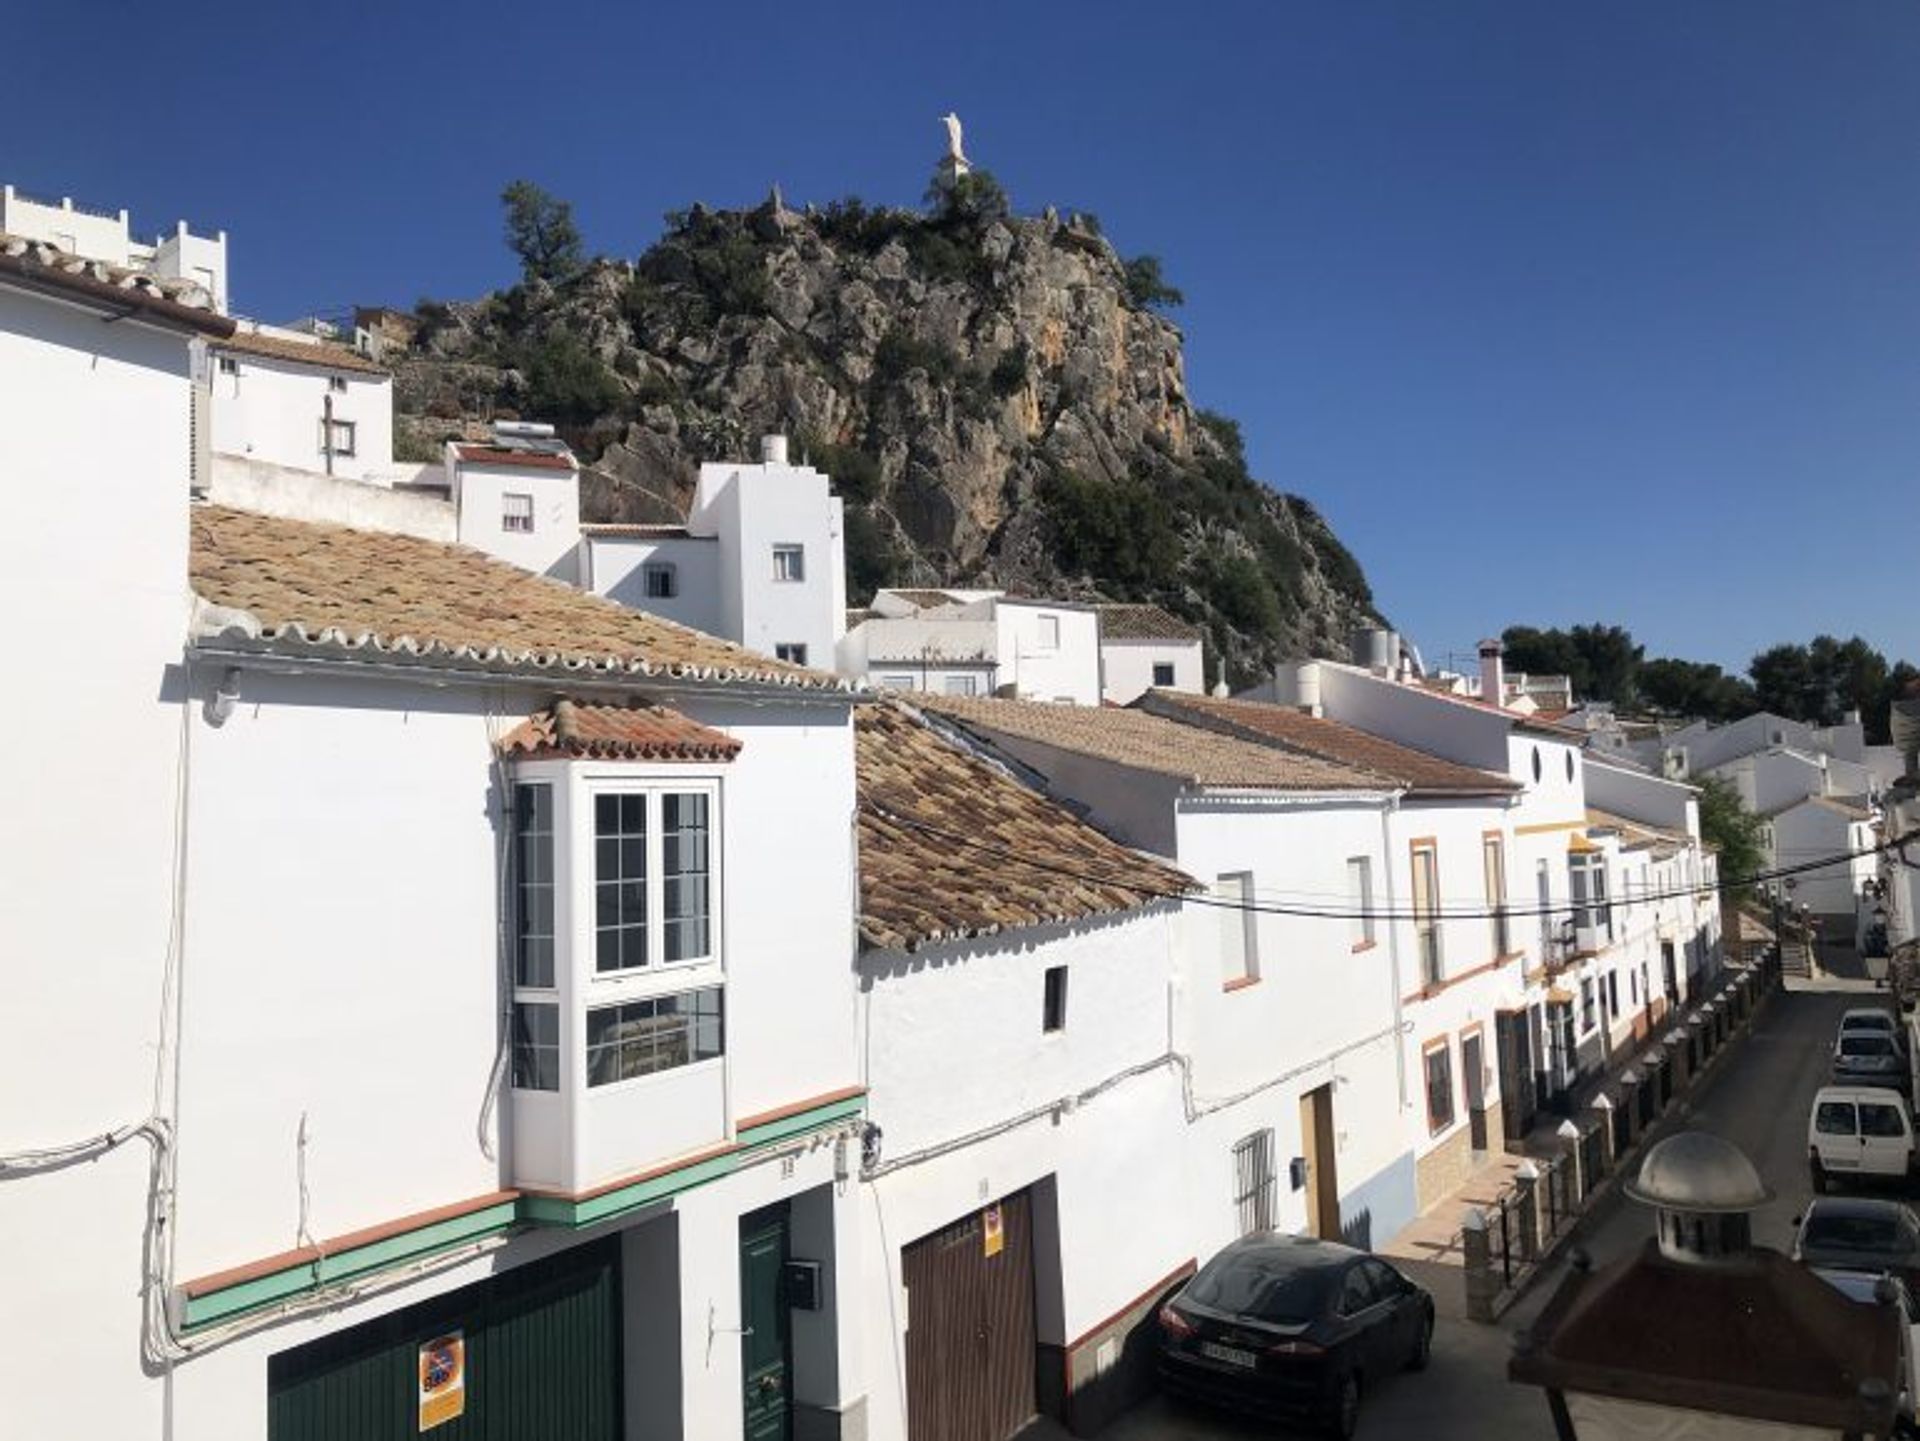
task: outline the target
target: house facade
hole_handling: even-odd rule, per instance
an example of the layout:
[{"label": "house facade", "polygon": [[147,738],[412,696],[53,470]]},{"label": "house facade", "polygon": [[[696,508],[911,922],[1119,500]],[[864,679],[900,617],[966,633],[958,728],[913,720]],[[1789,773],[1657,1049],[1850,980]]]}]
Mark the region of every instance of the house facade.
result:
[{"label": "house facade", "polygon": [[884,689],[962,696],[998,695],[1087,706],[1101,703],[1102,663],[1100,618],[1096,608],[1072,603],[1015,597],[996,591],[878,590],[866,614],[848,628],[837,649],[840,673],[865,678]]},{"label": "house facade", "polygon": [[1101,694],[1106,703],[1125,706],[1152,688],[1200,695],[1205,690],[1202,631],[1154,604],[1103,604],[1098,607],[1100,630]]},{"label": "house facade", "polygon": [[1128,846],[1168,860],[1206,887],[1206,896],[1189,901],[1172,1024],[1188,1092],[1185,1207],[1194,1254],[1205,1257],[1242,1233],[1269,1226],[1365,1244],[1396,1232],[1417,1210],[1415,1160],[1401,1117],[1412,1101],[1401,1050],[1400,977],[1390,947],[1355,955],[1346,919],[1300,899],[1344,894],[1350,857],[1362,857],[1384,874],[1385,813],[1398,787],[1376,773],[1210,733],[1138,710],[925,696],[928,712],[1035,775],[1103,832]]},{"label": "house facade", "polygon": [[133,237],[127,209],[109,210],[77,203],[70,197],[40,199],[6,183],[0,186],[0,233],[171,285],[192,287],[214,312],[224,315],[228,310],[226,234],[223,230],[210,237],[192,233],[185,221],[177,222],[172,232],[159,234],[150,244]]}]

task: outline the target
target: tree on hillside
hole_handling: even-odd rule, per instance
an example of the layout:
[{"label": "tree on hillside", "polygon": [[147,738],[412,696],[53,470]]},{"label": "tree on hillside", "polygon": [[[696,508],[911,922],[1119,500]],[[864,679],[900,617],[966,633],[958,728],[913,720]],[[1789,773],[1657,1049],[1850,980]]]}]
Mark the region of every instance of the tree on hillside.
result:
[{"label": "tree on hillside", "polygon": [[[1694,779],[1700,789],[1698,804],[1701,835],[1704,842],[1719,851],[1719,873],[1723,882],[1748,880],[1760,872],[1765,862],[1760,818],[1747,809],[1733,784],[1720,776],[1708,775]],[[1744,896],[1751,891],[1751,885],[1742,884],[1735,887],[1736,894]]]},{"label": "tree on hillside", "polygon": [[1568,674],[1576,699],[1608,702],[1618,706],[1632,705],[1636,698],[1636,682],[1643,651],[1623,627],[1597,624],[1575,626],[1569,631],[1516,626],[1507,628],[1502,637],[1508,668],[1534,674]]},{"label": "tree on hillside", "polygon": [[1142,308],[1157,307],[1177,307],[1184,303],[1184,294],[1164,279],[1160,257],[1148,254],[1140,256],[1126,262],[1124,268],[1128,295],[1135,305]]},{"label": "tree on hillside", "polygon": [[946,184],[937,176],[930,184],[925,198],[937,219],[982,228],[1011,214],[1010,201],[1004,189],[990,171],[974,169]]},{"label": "tree on hillside", "polygon": [[557,282],[577,272],[584,263],[583,243],[568,202],[559,200],[532,182],[521,178],[509,184],[502,192],[506,244],[520,258],[525,278]]},{"label": "tree on hillside", "polygon": [[1662,714],[1727,722],[1753,713],[1759,708],[1752,685],[1742,678],[1726,674],[1718,665],[1658,656],[1640,663],[1636,684],[1641,703]]},{"label": "tree on hillside", "polygon": [[[1888,683],[1891,674],[1885,657],[1857,635],[1843,642],[1829,635],[1818,635],[1809,645],[1779,644],[1755,656],[1749,668],[1760,708],[1815,725],[1837,725],[1848,710],[1875,713],[1889,701]],[[1884,727],[1884,716],[1876,716],[1879,727]]]}]

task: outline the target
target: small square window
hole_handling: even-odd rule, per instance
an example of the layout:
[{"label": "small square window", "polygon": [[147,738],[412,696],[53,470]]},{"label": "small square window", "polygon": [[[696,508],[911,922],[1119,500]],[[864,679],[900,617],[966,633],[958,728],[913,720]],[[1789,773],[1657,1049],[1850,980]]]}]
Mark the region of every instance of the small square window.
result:
[{"label": "small square window", "polygon": [[356,452],[356,422],[337,420],[329,422],[323,418],[320,423],[320,447],[322,451],[337,456],[353,456]]},{"label": "small square window", "polygon": [[334,393],[345,393],[348,388],[348,383],[345,377],[339,376],[328,376],[328,382],[329,390]]},{"label": "small square window", "polygon": [[1067,966],[1061,965],[1047,968],[1044,978],[1043,1031],[1051,1033],[1063,1030],[1066,1024],[1068,985]]},{"label": "small square window", "polygon": [[217,369],[220,374],[238,376],[240,368],[237,358],[226,355],[217,356]]},{"label": "small square window", "polygon": [[775,544],[773,548],[773,579],[778,582],[800,582],[805,580],[804,547],[797,544]]},{"label": "small square window", "polygon": [[777,643],[775,649],[775,659],[804,667],[808,663],[808,646],[803,643]]},{"label": "small square window", "polygon": [[672,563],[650,563],[643,566],[642,575],[644,596],[650,599],[663,599],[677,597],[677,568]]},{"label": "small square window", "polygon": [[1038,618],[1038,645],[1043,649],[1058,649],[1060,642],[1060,622],[1058,617],[1053,615],[1043,615]]},{"label": "small square window", "polygon": [[534,516],[533,497],[529,494],[508,492],[502,494],[502,528],[504,532],[529,533],[534,532]]},{"label": "small square window", "polygon": [[1175,666],[1169,662],[1155,662],[1152,668],[1152,683],[1157,688],[1172,687],[1175,683]]}]

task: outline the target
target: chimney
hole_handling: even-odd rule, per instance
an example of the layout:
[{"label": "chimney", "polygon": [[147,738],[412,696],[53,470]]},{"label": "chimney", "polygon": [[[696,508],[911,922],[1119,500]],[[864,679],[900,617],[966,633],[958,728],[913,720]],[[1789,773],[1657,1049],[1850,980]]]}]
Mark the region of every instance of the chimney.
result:
[{"label": "chimney", "polygon": [[763,464],[773,466],[786,466],[788,462],[788,441],[786,436],[778,434],[762,436],[761,445],[761,459]]},{"label": "chimney", "polygon": [[1506,703],[1502,642],[1497,639],[1486,639],[1479,642],[1478,649],[1482,700],[1504,709]]}]

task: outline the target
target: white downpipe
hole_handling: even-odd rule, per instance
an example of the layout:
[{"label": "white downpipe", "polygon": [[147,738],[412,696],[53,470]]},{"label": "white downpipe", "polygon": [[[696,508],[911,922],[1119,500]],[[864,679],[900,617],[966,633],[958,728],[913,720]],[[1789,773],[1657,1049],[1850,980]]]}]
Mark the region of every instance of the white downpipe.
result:
[{"label": "white downpipe", "polygon": [[1394,880],[1394,858],[1390,819],[1399,809],[1399,792],[1388,796],[1381,810],[1381,824],[1383,847],[1383,877],[1387,919],[1384,923],[1387,935],[1391,991],[1390,999],[1395,1037],[1395,1065],[1399,1105],[1403,1111],[1409,1105],[1404,1034],[1405,1026],[1402,1007],[1402,981],[1399,940],[1399,923],[1392,918],[1398,914]]}]

